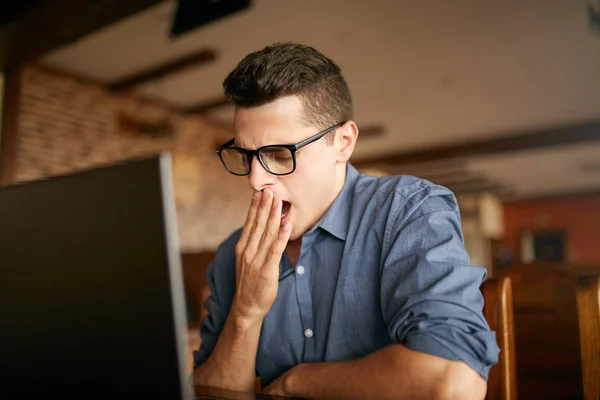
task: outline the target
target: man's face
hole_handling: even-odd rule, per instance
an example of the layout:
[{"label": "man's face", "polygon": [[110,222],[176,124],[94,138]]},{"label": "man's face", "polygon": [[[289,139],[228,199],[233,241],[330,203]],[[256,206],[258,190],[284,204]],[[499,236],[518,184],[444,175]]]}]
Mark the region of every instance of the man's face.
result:
[{"label": "man's face", "polygon": [[[254,191],[261,191],[266,188],[270,188],[276,197],[283,201],[283,212],[282,225],[289,220],[292,224],[291,240],[297,240],[320,219],[334,199],[343,185],[345,177],[345,160],[339,158],[339,145],[327,143],[324,137],[296,151],[296,169],[291,175],[279,176],[271,174],[265,170],[256,157],[252,159],[251,171],[247,178],[250,186]],[[237,107],[234,118],[236,135],[234,145],[252,150],[266,145],[283,144],[295,144],[316,134],[321,129],[304,125],[302,118],[302,101],[296,96],[282,98],[263,106],[245,109]]]}]

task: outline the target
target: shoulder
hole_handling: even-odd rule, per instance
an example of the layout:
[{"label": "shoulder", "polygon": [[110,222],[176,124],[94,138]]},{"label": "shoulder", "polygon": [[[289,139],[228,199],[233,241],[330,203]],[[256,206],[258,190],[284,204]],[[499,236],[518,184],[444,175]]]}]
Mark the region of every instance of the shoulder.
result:
[{"label": "shoulder", "polygon": [[217,255],[225,256],[229,256],[233,253],[235,257],[235,247],[240,237],[242,232],[242,228],[239,228],[228,236],[219,246],[217,250]]},{"label": "shoulder", "polygon": [[446,187],[438,185],[424,179],[408,175],[398,175],[378,177],[360,174],[357,179],[353,192],[356,203],[362,204],[367,208],[384,208],[390,218],[395,218],[401,215],[405,217],[422,215],[438,211],[444,211],[459,212],[458,204],[454,193]]}]

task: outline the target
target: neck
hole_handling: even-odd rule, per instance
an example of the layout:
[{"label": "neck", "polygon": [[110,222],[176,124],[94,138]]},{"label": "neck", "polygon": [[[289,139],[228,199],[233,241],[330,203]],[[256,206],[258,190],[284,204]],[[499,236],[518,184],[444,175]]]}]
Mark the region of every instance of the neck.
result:
[{"label": "neck", "polygon": [[300,238],[292,241],[288,241],[286,248],[287,255],[290,262],[294,267],[297,264],[300,254],[302,242],[302,238],[300,236]]},{"label": "neck", "polygon": [[339,164],[335,167],[338,168],[338,178],[336,181],[334,195],[330,203],[331,206],[331,204],[339,194],[341,191],[345,183],[347,174],[347,163],[342,163],[344,164]]},{"label": "neck", "polygon": [[[344,185],[346,179],[347,169],[346,163],[338,165],[338,173],[332,196],[327,205],[315,223],[324,215],[327,210],[335,200],[341,191]],[[302,235],[297,239],[288,241],[286,247],[286,251],[291,264],[295,266],[299,258],[301,249],[302,241]]]}]

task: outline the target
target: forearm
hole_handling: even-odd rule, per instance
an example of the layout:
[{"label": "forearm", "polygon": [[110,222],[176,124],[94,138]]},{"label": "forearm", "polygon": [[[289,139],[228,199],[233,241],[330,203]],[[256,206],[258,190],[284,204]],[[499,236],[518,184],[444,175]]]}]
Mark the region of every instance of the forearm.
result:
[{"label": "forearm", "polygon": [[262,322],[258,322],[251,324],[240,322],[231,312],[208,360],[194,370],[194,382],[199,385],[249,392],[255,392],[256,372],[256,355]]},{"label": "forearm", "polygon": [[312,399],[324,400],[333,399],[363,400],[368,399],[386,400],[423,399],[475,399],[479,400],[485,398],[486,386],[485,381],[465,364],[410,350],[400,345],[392,345],[363,358],[351,361],[302,364],[291,370],[284,382],[284,390],[290,395]]}]

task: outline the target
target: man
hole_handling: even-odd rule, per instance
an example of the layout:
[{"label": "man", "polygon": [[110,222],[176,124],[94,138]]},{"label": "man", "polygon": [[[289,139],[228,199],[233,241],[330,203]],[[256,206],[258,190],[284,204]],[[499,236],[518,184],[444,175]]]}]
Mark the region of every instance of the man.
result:
[{"label": "man", "polygon": [[479,289],[486,270],[471,266],[463,244],[458,207],[451,191],[413,177],[376,178],[360,174],[349,163],[359,132],[352,118],[351,94],[338,66],[312,47],[288,43],[269,46],[244,58],[224,81],[224,92],[235,106],[235,138],[217,150],[226,169],[233,174],[246,177],[254,192],[245,225],[221,245],[208,273],[211,294],[206,303],[210,315],[203,321],[201,349],[195,352],[195,383],[243,391],[254,391],[256,376],[260,376],[266,392],[308,398],[337,399],[484,399],[488,369],[497,361],[498,347],[482,313],[483,299]]}]

